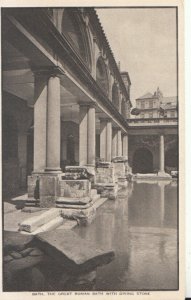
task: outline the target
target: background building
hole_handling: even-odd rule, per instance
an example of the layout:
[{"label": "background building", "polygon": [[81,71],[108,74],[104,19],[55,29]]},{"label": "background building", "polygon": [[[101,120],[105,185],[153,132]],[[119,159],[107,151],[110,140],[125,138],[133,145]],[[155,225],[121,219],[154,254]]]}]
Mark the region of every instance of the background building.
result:
[{"label": "background building", "polygon": [[146,118],[148,119],[164,117],[167,118],[177,118],[177,97],[163,97],[163,95],[159,88],[157,88],[157,91],[153,93],[155,94],[148,93],[136,99],[136,108],[140,110],[140,114],[135,117],[138,118],[143,119]]}]

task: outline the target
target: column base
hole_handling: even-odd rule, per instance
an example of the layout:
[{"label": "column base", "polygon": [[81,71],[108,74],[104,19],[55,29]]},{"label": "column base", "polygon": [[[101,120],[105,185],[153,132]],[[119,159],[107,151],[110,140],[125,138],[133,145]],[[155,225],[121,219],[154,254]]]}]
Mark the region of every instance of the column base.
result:
[{"label": "column base", "polygon": [[158,177],[172,178],[171,177],[168,173],[167,173],[164,171],[159,171],[158,173]]}]

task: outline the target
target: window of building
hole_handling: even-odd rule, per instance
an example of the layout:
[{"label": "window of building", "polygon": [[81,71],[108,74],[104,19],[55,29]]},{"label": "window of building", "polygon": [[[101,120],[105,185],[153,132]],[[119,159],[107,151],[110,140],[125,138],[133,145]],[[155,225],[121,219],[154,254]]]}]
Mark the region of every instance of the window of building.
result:
[{"label": "window of building", "polygon": [[140,118],[144,118],[145,117],[144,113],[141,113],[140,116]]},{"label": "window of building", "polygon": [[153,108],[153,101],[151,99],[149,102],[149,108]]},{"label": "window of building", "polygon": [[145,107],[145,102],[143,100],[141,103],[141,109],[144,109]]},{"label": "window of building", "polygon": [[149,114],[149,118],[153,118],[153,113],[151,111]]}]

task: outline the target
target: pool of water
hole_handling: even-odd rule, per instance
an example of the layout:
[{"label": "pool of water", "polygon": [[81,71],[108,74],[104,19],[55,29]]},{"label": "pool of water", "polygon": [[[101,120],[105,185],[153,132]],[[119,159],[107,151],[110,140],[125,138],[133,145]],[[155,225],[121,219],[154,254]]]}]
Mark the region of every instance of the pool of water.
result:
[{"label": "pool of water", "polygon": [[96,290],[104,291],[111,290],[115,291],[126,290],[174,290],[178,289],[177,236],[177,181],[152,181],[138,182],[129,183],[128,188],[120,191],[117,201],[108,201],[97,211],[97,215],[92,224],[87,227],[77,227],[75,230],[80,236],[100,248],[114,249],[115,253],[115,260],[108,265],[98,268],[97,273]]}]

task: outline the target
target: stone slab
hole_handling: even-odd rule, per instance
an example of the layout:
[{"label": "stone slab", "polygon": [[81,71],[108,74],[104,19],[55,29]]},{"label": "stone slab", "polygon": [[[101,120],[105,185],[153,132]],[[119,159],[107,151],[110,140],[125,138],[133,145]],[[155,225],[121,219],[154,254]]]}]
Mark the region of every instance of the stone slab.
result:
[{"label": "stone slab", "polygon": [[90,195],[91,185],[92,184],[88,181],[90,180],[61,180],[60,182],[59,180],[60,192],[60,196],[63,197],[68,197],[72,198],[81,197],[85,197]]},{"label": "stone slab", "polygon": [[32,241],[33,240],[33,236],[25,236],[20,233],[21,232],[4,231],[3,240],[3,248],[5,253],[13,251],[21,251],[25,249]]},{"label": "stone slab", "polygon": [[32,234],[35,235],[41,232],[51,231],[62,225],[64,221],[63,217],[59,216],[55,218],[42,226],[37,228],[37,230],[33,231]]},{"label": "stone slab", "polygon": [[71,273],[79,273],[88,272],[93,270],[99,266],[107,264],[114,259],[114,251],[109,249],[107,250],[96,249],[92,248],[90,244],[86,240],[82,239],[76,234],[70,230],[62,230],[62,237],[60,230],[56,230],[52,232],[41,233],[36,236],[36,240],[39,247],[41,249],[48,255],[58,262],[59,264],[63,264],[66,269]]},{"label": "stone slab", "polygon": [[89,203],[90,201],[91,203],[91,199],[90,197],[76,198],[75,198],[60,197],[56,200],[56,204],[62,203],[63,204],[81,205],[84,205]]},{"label": "stone slab", "polygon": [[60,216],[61,212],[58,208],[53,208],[37,216],[32,217],[25,220],[21,223],[19,224],[19,228],[21,231],[25,231],[30,232],[30,233],[34,231],[39,227],[50,221],[55,218],[59,216]]}]

